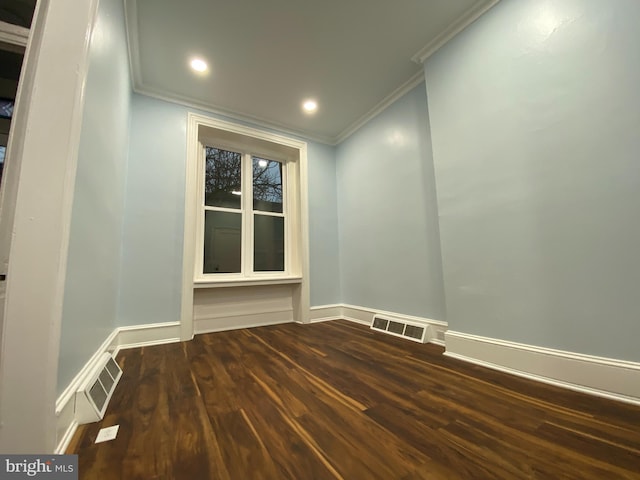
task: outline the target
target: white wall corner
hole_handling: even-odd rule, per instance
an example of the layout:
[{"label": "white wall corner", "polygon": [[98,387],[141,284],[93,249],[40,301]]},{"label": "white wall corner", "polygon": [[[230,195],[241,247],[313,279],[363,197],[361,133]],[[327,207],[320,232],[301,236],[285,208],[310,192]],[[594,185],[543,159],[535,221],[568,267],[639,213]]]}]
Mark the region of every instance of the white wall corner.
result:
[{"label": "white wall corner", "polygon": [[446,350],[445,355],[454,358],[537,381],[589,394],[633,404],[640,405],[640,363],[613,359],[528,345],[452,331],[446,332]]}]

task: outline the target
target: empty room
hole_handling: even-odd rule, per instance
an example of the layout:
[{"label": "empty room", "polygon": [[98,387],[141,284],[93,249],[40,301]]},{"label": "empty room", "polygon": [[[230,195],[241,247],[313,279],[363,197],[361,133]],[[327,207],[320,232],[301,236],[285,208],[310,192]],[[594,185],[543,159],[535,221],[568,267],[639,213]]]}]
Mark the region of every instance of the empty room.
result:
[{"label": "empty room", "polygon": [[0,50],[17,65],[0,67],[4,159],[0,192],[0,288],[1,308],[0,415],[0,476],[36,458],[55,464],[69,458],[75,478],[88,479],[557,479],[640,479],[640,53],[640,3],[636,0],[352,0],[312,2],[289,0],[21,0],[0,3]]}]

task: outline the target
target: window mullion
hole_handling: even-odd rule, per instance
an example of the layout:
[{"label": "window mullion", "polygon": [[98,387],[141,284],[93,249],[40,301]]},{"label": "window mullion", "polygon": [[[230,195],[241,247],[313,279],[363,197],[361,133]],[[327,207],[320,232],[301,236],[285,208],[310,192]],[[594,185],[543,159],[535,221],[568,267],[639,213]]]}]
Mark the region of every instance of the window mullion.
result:
[{"label": "window mullion", "polygon": [[208,211],[215,211],[231,213],[242,213],[242,209],[232,208],[219,207],[215,207],[207,206],[206,205],[203,207],[205,212]]},{"label": "window mullion", "polygon": [[205,203],[204,186],[206,175],[206,146],[199,142],[198,175],[198,183],[196,191],[198,200],[199,210],[197,224],[196,246],[197,258],[195,268],[196,277],[203,275],[204,261],[204,240],[205,218],[205,211],[204,207]]},{"label": "window mullion", "polygon": [[243,271],[243,276],[251,276],[253,273],[253,220],[252,210],[253,188],[252,181],[253,177],[252,172],[252,156],[248,153],[243,154],[242,173],[243,190],[242,195],[243,227],[244,232],[242,245]]},{"label": "window mullion", "polygon": [[290,210],[289,207],[289,190],[288,186],[290,162],[284,162],[282,166],[281,180],[282,184],[282,199],[284,223],[284,264],[283,266],[285,274],[290,272],[290,256],[289,247],[291,244],[291,234],[288,223]]},{"label": "window mullion", "polygon": [[284,213],[276,212],[270,212],[266,211],[254,210],[253,213],[255,215],[278,217],[284,218],[285,214]]}]

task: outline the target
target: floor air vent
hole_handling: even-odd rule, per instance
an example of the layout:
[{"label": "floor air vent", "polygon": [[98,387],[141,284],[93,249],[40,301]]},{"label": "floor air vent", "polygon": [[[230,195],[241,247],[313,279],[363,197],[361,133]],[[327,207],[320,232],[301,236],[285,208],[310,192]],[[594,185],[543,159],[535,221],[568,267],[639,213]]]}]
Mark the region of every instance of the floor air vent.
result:
[{"label": "floor air vent", "polygon": [[397,336],[421,343],[425,343],[426,341],[427,325],[422,325],[409,323],[403,320],[386,318],[384,316],[374,315],[371,326],[371,329]]},{"label": "floor air vent", "polygon": [[110,399],[118,382],[122,375],[122,371],[111,355],[106,352],[101,358],[94,373],[77,393],[76,398],[76,420],[81,424],[96,422],[102,419],[107,408]]}]

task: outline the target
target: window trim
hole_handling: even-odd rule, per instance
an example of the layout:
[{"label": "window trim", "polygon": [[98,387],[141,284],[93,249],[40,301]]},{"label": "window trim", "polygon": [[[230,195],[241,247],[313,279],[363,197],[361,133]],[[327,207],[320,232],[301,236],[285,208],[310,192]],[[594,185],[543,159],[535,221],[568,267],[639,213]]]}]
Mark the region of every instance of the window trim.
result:
[{"label": "window trim", "polygon": [[[187,147],[185,189],[185,203],[181,308],[181,340],[187,340],[193,338],[193,300],[194,288],[204,288],[280,284],[291,283],[293,290],[294,317],[297,322],[308,323],[310,303],[309,295],[308,199],[307,142],[266,131],[190,112],[187,115]],[[281,161],[286,160],[287,193],[284,197],[288,214],[284,221],[296,222],[293,226],[285,229],[285,261],[290,261],[285,267],[285,272],[257,272],[249,277],[238,277],[235,273],[231,279],[225,274],[214,274],[221,279],[198,278],[196,257],[199,253],[196,244],[197,224],[202,212],[200,190],[204,196],[204,186],[199,184],[198,166],[204,159],[203,139],[210,141],[215,132],[230,137],[246,136],[250,143],[266,148],[249,148],[251,154]],[[237,148],[236,142],[222,139],[212,146],[232,149]],[[271,147],[287,152],[285,158],[275,157]],[[202,128],[207,133],[201,134]]]}]

